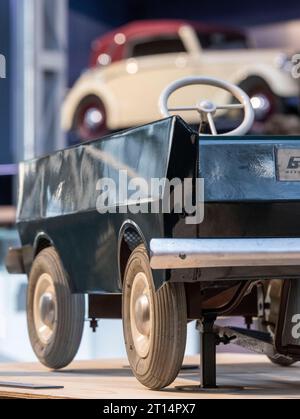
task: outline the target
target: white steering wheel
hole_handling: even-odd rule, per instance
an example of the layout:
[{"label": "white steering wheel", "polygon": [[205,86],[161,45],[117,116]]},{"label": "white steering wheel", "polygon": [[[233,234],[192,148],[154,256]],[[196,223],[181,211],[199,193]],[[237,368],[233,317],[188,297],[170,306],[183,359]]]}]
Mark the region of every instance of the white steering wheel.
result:
[{"label": "white steering wheel", "polygon": [[[166,117],[171,116],[169,112],[195,111],[199,113],[200,119],[199,135],[208,135],[201,133],[202,123],[208,123],[212,135],[216,136],[218,134],[214,120],[214,116],[218,110],[228,110],[239,109],[244,110],[244,119],[238,128],[226,133],[219,135],[226,136],[241,136],[247,134],[252,127],[255,118],[255,114],[249,97],[242,89],[228,82],[213,78],[207,77],[187,77],[174,82],[165,89],[160,98],[160,109],[163,116]],[[171,95],[177,90],[190,85],[206,85],[216,87],[225,90],[238,100],[238,104],[219,105],[207,100],[200,101],[193,106],[185,106],[173,108],[168,108],[168,102]]]}]

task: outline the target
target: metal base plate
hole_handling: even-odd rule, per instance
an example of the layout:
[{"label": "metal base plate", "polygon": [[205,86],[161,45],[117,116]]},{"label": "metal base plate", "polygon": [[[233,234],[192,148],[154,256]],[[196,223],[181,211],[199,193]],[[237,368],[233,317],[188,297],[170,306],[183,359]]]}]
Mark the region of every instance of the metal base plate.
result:
[{"label": "metal base plate", "polygon": [[27,383],[6,382],[0,382],[0,387],[13,388],[18,389],[22,389],[41,390],[64,389],[64,386],[43,385],[39,385]]},{"label": "metal base plate", "polygon": [[181,371],[197,370],[197,371],[199,370],[200,372],[200,366],[198,365],[184,365],[181,367]]}]

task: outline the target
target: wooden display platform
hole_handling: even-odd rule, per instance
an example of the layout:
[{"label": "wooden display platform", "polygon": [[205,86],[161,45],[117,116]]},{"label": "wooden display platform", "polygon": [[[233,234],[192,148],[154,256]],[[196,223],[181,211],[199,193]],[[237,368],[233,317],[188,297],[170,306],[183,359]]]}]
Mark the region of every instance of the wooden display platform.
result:
[{"label": "wooden display platform", "polygon": [[[125,361],[98,361],[76,362],[66,369],[60,372],[50,372],[38,364],[0,364],[0,383],[36,386],[33,388],[18,388],[0,387],[0,399],[9,398],[36,399],[40,398],[55,399],[63,398],[72,399],[124,399],[205,398],[300,398],[300,363],[290,368],[283,368],[272,365],[265,356],[242,354],[220,354],[218,358],[218,385],[227,387],[216,391],[204,391],[196,392],[191,389],[187,391],[178,391],[175,386],[196,386],[199,382],[199,370],[187,368],[187,365],[197,365],[198,357],[186,359],[185,366],[176,382],[170,388],[157,392],[149,391],[141,386],[133,376]],[[44,386],[64,387],[63,388],[37,389]]]}]

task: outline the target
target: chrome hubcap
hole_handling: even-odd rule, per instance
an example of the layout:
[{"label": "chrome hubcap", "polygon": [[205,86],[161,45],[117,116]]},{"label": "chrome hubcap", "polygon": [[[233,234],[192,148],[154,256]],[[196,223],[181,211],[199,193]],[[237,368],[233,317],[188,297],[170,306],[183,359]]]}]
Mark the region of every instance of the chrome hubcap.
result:
[{"label": "chrome hubcap", "polygon": [[136,275],[133,282],[131,296],[130,315],[132,336],[135,348],[138,354],[141,358],[145,358],[149,353],[151,341],[152,319],[152,307],[150,295],[150,291],[146,275],[141,272]]},{"label": "chrome hubcap", "polygon": [[55,317],[55,306],[53,298],[53,295],[50,293],[46,293],[41,297],[40,302],[40,308],[41,319],[44,323],[46,325],[51,328],[53,328]]},{"label": "chrome hubcap", "polygon": [[53,335],[55,328],[57,316],[57,309],[56,294],[54,285],[51,276],[47,274],[42,274],[38,280],[35,291],[34,302],[34,318],[36,331],[40,340],[45,344],[49,342]]},{"label": "chrome hubcap", "polygon": [[265,94],[261,93],[262,94],[257,94],[251,97],[251,103],[254,109],[255,113],[257,119],[262,119],[266,117],[271,110],[271,103],[269,99]]},{"label": "chrome hubcap", "polygon": [[135,312],[136,324],[138,332],[142,334],[142,335],[149,336],[150,334],[150,305],[148,297],[145,295],[143,295],[137,299],[135,308]]},{"label": "chrome hubcap", "polygon": [[89,109],[88,109],[84,117],[84,123],[90,130],[94,131],[98,128],[100,127],[104,120],[103,114],[102,113],[98,108],[94,107]]}]

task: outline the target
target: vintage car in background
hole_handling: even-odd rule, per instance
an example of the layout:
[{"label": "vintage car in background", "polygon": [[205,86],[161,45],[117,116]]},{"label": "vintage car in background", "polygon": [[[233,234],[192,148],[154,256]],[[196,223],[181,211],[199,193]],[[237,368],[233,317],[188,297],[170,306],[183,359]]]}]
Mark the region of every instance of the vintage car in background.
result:
[{"label": "vintage car in background", "polygon": [[[150,389],[160,389],[171,384],[181,368],[185,351],[187,323],[198,318],[202,342],[202,387],[216,387],[216,345],[234,342],[266,355],[275,363],[288,365],[300,360],[300,157],[300,137],[268,136],[246,136],[256,118],[250,99],[242,89],[227,82],[212,78],[188,77],[172,83],[161,95],[160,109],[164,119],[85,143],[21,164],[19,183],[18,218],[17,224],[22,246],[10,249],[5,263],[10,273],[27,273],[29,279],[27,302],[28,329],[33,350],[42,363],[52,369],[64,368],[72,361],[79,348],[85,319],[85,295],[88,295],[88,314],[93,330],[97,329],[97,319],[122,318],[126,349],[132,371],[141,383]],[[235,98],[235,104],[215,103],[200,95],[195,102],[184,102],[174,109],[171,99],[180,89],[198,87],[224,90]],[[218,136],[215,120],[218,112],[242,110],[244,115],[240,127]],[[177,207],[178,189],[168,187],[168,181],[190,181],[189,199],[203,210],[198,218],[194,213],[194,207]],[[244,316],[248,329],[216,327],[218,317]],[[177,115],[194,112],[200,123],[199,131],[194,131]],[[164,179],[162,186],[157,192],[146,188],[155,179]],[[137,196],[132,189],[132,182],[139,180],[141,194]],[[163,210],[167,193],[172,191],[169,210]],[[204,179],[204,195],[198,196],[198,182]],[[125,181],[119,177],[125,170],[128,175]],[[253,328],[254,318],[258,321],[258,329]],[[104,192],[105,200],[98,201]]]},{"label": "vintage car in background", "polygon": [[[298,110],[299,100],[299,83],[292,78],[288,63],[288,56],[280,50],[261,50],[252,48],[247,36],[240,31],[209,25],[184,21],[142,21],[124,26],[96,40],[92,45],[91,68],[82,75],[68,94],[63,105],[62,122],[65,131],[75,131],[80,139],[94,139],[108,132],[143,124],[158,119],[157,99],[165,85],[179,78],[191,75],[207,75],[224,79],[241,87],[250,96],[258,120],[265,120],[273,114]],[[199,94],[221,103],[230,102],[232,98],[222,92],[214,96],[210,90],[185,89],[180,92],[180,96],[174,96],[174,103],[195,102]],[[197,123],[194,114],[185,116],[188,123]]]}]

